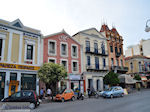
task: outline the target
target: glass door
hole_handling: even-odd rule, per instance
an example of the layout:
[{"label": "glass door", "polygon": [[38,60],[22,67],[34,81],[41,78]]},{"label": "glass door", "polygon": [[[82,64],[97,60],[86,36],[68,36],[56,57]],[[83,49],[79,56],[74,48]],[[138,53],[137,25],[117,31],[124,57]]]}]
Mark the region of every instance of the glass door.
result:
[{"label": "glass door", "polygon": [[0,72],[0,98],[1,100],[4,96],[5,83],[5,73],[4,72]]}]

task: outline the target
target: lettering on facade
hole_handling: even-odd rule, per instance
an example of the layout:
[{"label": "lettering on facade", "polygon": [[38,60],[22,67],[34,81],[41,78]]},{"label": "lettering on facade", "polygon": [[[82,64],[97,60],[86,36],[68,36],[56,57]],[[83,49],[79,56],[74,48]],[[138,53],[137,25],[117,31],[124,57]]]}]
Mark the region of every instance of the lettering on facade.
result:
[{"label": "lettering on facade", "polygon": [[68,36],[61,35],[59,38],[60,41],[67,41],[68,37]]},{"label": "lettering on facade", "polygon": [[16,69],[29,70],[37,70],[41,67],[37,67],[24,65],[10,64],[4,63],[0,63],[0,68],[9,68]]}]

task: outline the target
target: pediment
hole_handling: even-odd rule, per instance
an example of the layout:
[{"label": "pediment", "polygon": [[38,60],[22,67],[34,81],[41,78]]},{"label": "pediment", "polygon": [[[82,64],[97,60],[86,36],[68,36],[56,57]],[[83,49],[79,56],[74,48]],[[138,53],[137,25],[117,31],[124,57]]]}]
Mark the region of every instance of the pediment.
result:
[{"label": "pediment", "polygon": [[25,27],[24,26],[20,20],[18,19],[12,22],[11,23],[10,25],[16,27],[21,28]]}]

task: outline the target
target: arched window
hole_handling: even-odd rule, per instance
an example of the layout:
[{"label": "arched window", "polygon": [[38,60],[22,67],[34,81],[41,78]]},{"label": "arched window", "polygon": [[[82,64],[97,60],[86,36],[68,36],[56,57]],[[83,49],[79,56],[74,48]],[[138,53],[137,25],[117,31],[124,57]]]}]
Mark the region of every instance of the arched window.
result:
[{"label": "arched window", "polygon": [[131,61],[130,66],[131,70],[133,70],[133,63]]}]

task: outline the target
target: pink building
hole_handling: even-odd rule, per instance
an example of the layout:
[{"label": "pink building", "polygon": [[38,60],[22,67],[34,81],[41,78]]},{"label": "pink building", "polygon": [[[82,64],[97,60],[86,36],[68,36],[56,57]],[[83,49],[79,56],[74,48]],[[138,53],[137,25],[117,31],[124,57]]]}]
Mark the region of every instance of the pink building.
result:
[{"label": "pink building", "polygon": [[68,73],[68,75],[67,79],[59,82],[58,85],[60,87],[65,87],[73,89],[77,88],[81,88],[83,91],[83,82],[81,76],[82,72],[81,71],[81,49],[82,51],[80,44],[73,39],[72,39],[70,35],[69,35],[63,30],[64,31],[60,32],[46,36],[43,39],[43,63],[47,63],[50,62],[59,64],[63,65],[66,69]]}]

